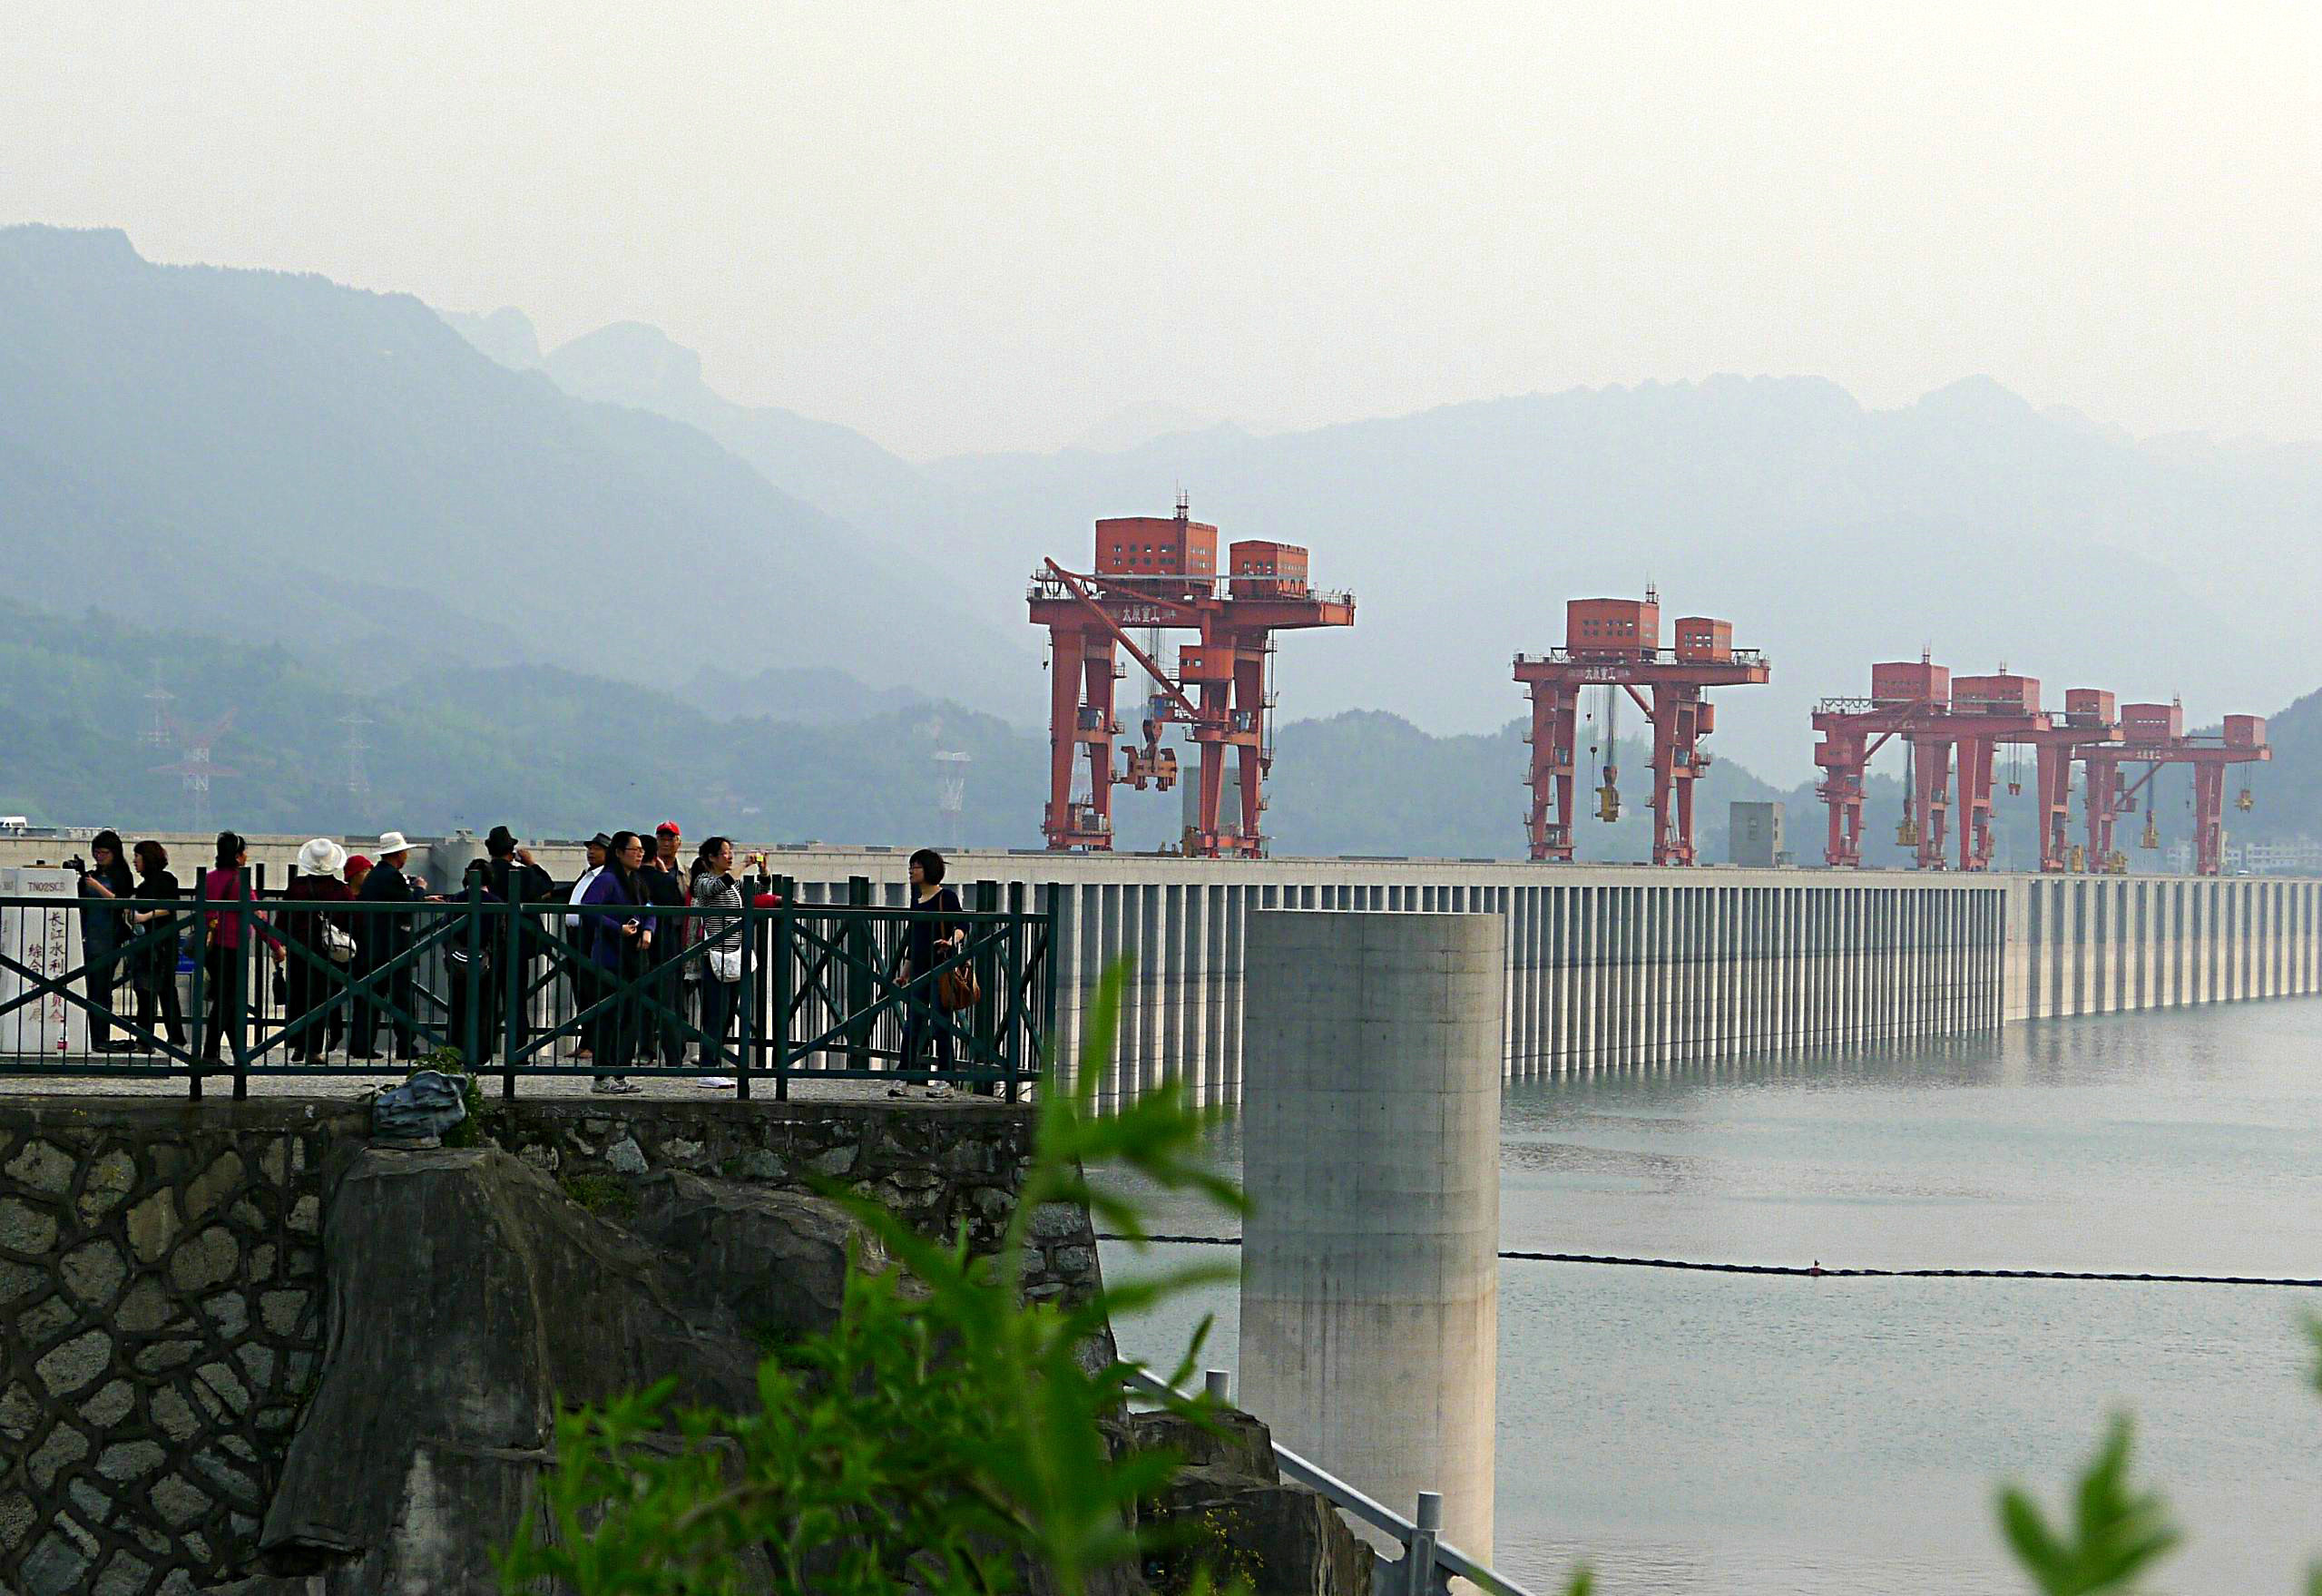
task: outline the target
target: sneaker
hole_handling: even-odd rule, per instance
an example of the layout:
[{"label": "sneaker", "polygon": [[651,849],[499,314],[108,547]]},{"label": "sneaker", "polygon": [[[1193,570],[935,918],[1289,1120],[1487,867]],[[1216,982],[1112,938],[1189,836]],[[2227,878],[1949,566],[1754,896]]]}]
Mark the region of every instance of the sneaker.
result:
[{"label": "sneaker", "polygon": [[623,1077],[604,1076],[597,1078],[591,1088],[593,1094],[619,1095],[637,1094],[642,1089]]},{"label": "sneaker", "polygon": [[733,1090],[737,1084],[733,1078],[720,1076],[702,1076],[695,1078],[693,1083],[697,1088],[707,1091]]}]

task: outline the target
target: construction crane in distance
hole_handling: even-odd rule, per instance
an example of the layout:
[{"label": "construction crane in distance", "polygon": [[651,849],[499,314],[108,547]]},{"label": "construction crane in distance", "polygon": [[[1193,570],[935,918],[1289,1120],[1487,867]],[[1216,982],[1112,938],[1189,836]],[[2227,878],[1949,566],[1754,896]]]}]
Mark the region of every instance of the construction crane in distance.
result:
[{"label": "construction crane in distance", "polygon": [[[1181,851],[1194,857],[1263,857],[1263,780],[1271,765],[1272,657],[1278,631],[1353,625],[1356,605],[1352,594],[1318,592],[1308,583],[1306,548],[1261,539],[1233,543],[1220,569],[1216,526],[1190,521],[1187,498],[1181,493],[1172,516],[1121,517],[1096,521],[1094,572],[1076,574],[1050,558],[1034,573],[1028,593],[1031,621],[1052,634],[1051,788],[1042,827],[1050,851],[1112,849],[1112,788],[1117,785],[1169,790],[1178,779],[1177,754],[1160,740],[1170,724],[1184,726],[1200,756],[1197,816],[1185,830]],[[1139,742],[1121,747],[1115,767],[1116,683],[1127,674],[1119,653],[1128,654],[1154,684],[1142,707]],[[1169,661],[1131,634],[1142,630],[1151,644],[1163,631],[1190,631],[1197,634]],[[1238,803],[1230,822],[1221,818],[1227,749],[1234,749]],[[1088,785],[1084,798],[1074,791],[1083,763]]]},{"label": "construction crane in distance", "polygon": [[[1871,668],[1871,690],[1868,698],[1825,698],[1815,707],[1811,722],[1819,738],[1814,758],[1823,775],[1816,793],[1825,802],[1829,818],[1825,862],[1834,868],[1857,868],[1861,863],[1861,815],[1867,763],[1889,740],[1947,715],[1950,702],[1950,672],[1924,653],[1919,661],[1875,663]],[[1925,849],[1927,821],[1919,806],[1931,808],[1936,855],[1942,852],[1940,827],[1949,801],[1939,782],[1930,798],[1920,798],[1915,759],[1911,780],[1906,783],[1906,811],[1896,834],[1899,845]]]},{"label": "construction crane in distance", "polygon": [[[2114,846],[2114,822],[2120,814],[2134,812],[2139,793],[2146,792],[2147,827],[2142,847],[2157,847],[2160,840],[2152,824],[2149,788],[2162,767],[2187,764],[2193,769],[2194,872],[2203,876],[2220,874],[2224,853],[2224,776],[2228,767],[2271,760],[2265,718],[2248,715],[2225,716],[2219,734],[2190,737],[2184,732],[2182,705],[2172,703],[2132,703],[2119,708],[2116,739],[2102,746],[2084,746],[2078,753],[2087,765],[2085,865],[2088,869],[2111,874],[2125,871],[2126,858]],[[2123,765],[2145,767],[2133,779],[2124,777]],[[2249,793],[2245,787],[2236,807],[2248,809]]]},{"label": "construction crane in distance", "polygon": [[1602,781],[1595,792],[1597,816],[1610,821],[1619,814],[1616,695],[1626,696],[1652,727],[1652,864],[1680,866],[1695,864],[1692,785],[1711,761],[1698,744],[1715,729],[1714,709],[1702,694],[1710,687],[1763,683],[1770,680],[1770,662],[1758,651],[1735,649],[1731,622],[1707,617],[1681,617],[1673,624],[1674,648],[1661,649],[1658,592],[1649,586],[1642,600],[1600,598],[1568,601],[1565,645],[1543,655],[1515,655],[1513,679],[1529,689],[1531,709],[1527,828],[1531,857],[1534,861],[1570,862],[1573,859],[1574,778],[1581,693],[1592,685],[1607,690]]}]

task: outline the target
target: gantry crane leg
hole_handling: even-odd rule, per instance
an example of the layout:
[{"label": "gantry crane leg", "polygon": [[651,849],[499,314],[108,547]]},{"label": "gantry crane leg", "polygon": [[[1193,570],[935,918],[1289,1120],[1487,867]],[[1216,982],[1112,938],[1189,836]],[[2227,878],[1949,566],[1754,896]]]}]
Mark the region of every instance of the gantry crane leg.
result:
[{"label": "gantry crane leg", "polygon": [[1952,745],[1947,739],[1913,739],[1915,788],[1912,800],[1920,832],[1916,858],[1917,867],[1927,870],[1945,869],[1946,820],[1949,806],[1947,788],[1950,777]]}]

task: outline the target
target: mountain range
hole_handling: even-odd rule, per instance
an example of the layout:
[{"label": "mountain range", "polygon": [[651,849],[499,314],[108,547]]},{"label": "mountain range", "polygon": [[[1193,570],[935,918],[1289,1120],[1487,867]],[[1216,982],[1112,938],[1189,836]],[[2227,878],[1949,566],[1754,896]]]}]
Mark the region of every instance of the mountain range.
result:
[{"label": "mountain range", "polygon": [[[915,467],[859,436],[776,408],[735,405],[708,388],[698,358],[652,328],[627,324],[584,337],[536,361],[566,391],[698,426],[773,481],[894,547],[921,550],[940,571],[950,612],[1023,635],[1022,578],[1046,554],[1085,568],[1094,517],[1165,512],[1181,485],[1223,535],[1276,538],[1311,547],[1318,582],[1357,593],[1356,628],[1286,639],[1277,661],[1287,710],[1296,715],[1382,708],[1439,731],[1486,731],[1519,710],[1510,657],[1561,642],[1565,598],[1659,588],[1665,615],[1718,614],[1774,661],[1772,684],[1722,698],[1719,747],[1785,781],[1811,774],[1808,710],[1819,698],[1861,694],[1872,661],[1932,655],[1961,674],[2009,668],[2042,678],[2053,701],[2070,685],[2108,686],[2125,699],[2184,698],[2196,720],[2278,706],[2313,684],[2307,618],[2322,601],[2322,444],[2224,444],[2194,436],[2141,440],[2065,410],[2041,411],[1987,377],[1967,377],[1896,410],[1872,409],[1822,378],[1737,377],[1514,397],[1271,436],[1218,424],[1120,448],[953,458]],[[1028,721],[1041,714],[1038,678],[1028,676],[999,709]]]},{"label": "mountain range", "polygon": [[[1772,685],[1722,693],[1708,816],[1728,797],[1808,797],[1811,702],[1864,690],[1869,661],[1930,651],[1961,672],[2006,664],[2064,686],[2107,684],[2131,699],[2182,693],[2196,720],[2284,703],[2315,681],[2305,619],[2322,597],[2309,547],[2322,521],[2322,446],[2133,438],[1974,377],[1886,411],[1817,378],[1735,377],[1523,396],[1272,436],[1144,406],[1094,424],[1083,448],[911,464],[850,427],[716,392],[697,355],[647,325],[619,323],[546,350],[520,310],[465,316],[301,275],[151,263],[118,231],[0,229],[0,528],[19,555],[13,596],[104,641],[146,632],[256,646],[330,702],[360,700],[446,726],[514,729],[526,703],[614,769],[657,737],[650,725],[851,729],[852,740],[786,744],[916,796],[896,814],[925,815],[925,746],[906,732],[952,715],[985,729],[971,792],[1005,796],[989,840],[1034,841],[1043,651],[1023,617],[1023,578],[1043,554],[1083,564],[1095,516],[1164,511],[1181,486],[1225,534],[1308,543],[1320,583],[1357,590],[1356,628],[1285,637],[1277,660],[1284,717],[1269,826],[1284,847],[1386,853],[1510,853],[1522,798],[1509,656],[1560,642],[1566,597],[1659,587],[1665,614],[1719,613],[1774,660]],[[18,714],[64,714],[78,680],[53,649],[17,673]],[[230,672],[170,684],[189,720],[240,700]],[[1174,805],[1149,803],[1122,816],[1150,843],[1174,836]],[[604,735],[568,706],[599,694]],[[832,817],[867,837],[867,810]]]},{"label": "mountain range", "polygon": [[696,428],[633,405],[597,404],[487,358],[414,298],[356,291],[311,276],[158,265],[142,259],[121,232],[0,229],[0,502],[19,596],[54,607],[273,641],[392,680],[435,663],[548,663],[640,683],[671,685],[708,666],[732,671],[836,664],[875,686],[906,686],[945,676],[974,692],[1019,663],[1018,648],[974,621],[936,631],[882,624],[912,577],[898,553],[772,482]]}]

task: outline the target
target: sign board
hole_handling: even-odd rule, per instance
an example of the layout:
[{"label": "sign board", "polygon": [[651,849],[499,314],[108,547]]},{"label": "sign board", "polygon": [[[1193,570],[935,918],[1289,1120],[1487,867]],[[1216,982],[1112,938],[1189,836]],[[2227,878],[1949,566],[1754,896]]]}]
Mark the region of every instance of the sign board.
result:
[{"label": "sign board", "polygon": [[[59,976],[82,964],[76,876],[68,869],[41,867],[0,867],[0,897],[43,900],[0,908],[0,949],[15,963],[42,977]],[[54,990],[0,1015],[0,1056],[74,1056],[87,1052],[86,1013]],[[0,965],[0,1005],[15,1000],[37,983],[15,968]]]}]

